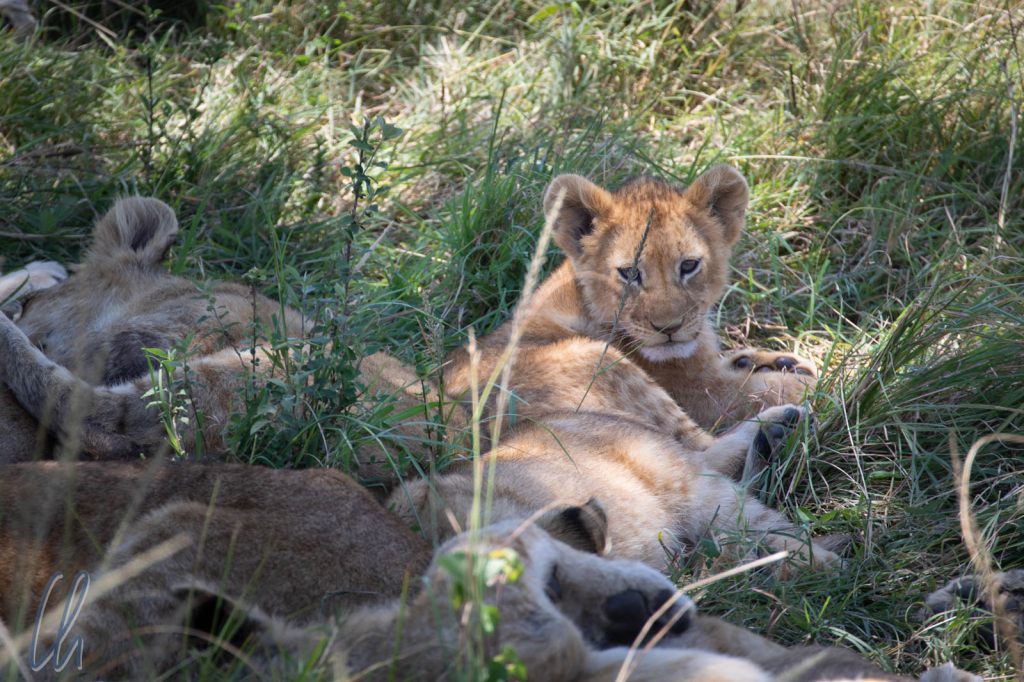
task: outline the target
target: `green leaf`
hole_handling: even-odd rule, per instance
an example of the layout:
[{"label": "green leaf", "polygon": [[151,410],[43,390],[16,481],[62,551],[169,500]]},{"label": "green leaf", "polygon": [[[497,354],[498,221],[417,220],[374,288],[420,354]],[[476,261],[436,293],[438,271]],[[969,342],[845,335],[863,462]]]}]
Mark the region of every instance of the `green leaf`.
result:
[{"label": "green leaf", "polygon": [[496,631],[500,618],[499,610],[496,606],[485,604],[481,604],[481,626],[485,633],[489,635]]},{"label": "green leaf", "polygon": [[533,24],[538,23],[557,13],[561,9],[562,5],[559,3],[552,3],[541,8],[527,19],[527,24]]}]

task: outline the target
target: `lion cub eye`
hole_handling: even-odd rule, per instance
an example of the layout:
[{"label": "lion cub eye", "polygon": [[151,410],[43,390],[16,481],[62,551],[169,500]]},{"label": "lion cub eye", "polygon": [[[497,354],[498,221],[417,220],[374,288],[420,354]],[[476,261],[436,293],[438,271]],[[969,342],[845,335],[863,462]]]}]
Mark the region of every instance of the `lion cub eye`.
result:
[{"label": "lion cub eye", "polygon": [[698,258],[694,259],[686,259],[681,262],[679,268],[681,277],[685,279],[687,277],[697,272],[701,265],[701,259]]},{"label": "lion cub eye", "polygon": [[642,281],[642,277],[638,268],[634,267],[621,267],[617,269],[622,280],[629,284],[641,285]]}]

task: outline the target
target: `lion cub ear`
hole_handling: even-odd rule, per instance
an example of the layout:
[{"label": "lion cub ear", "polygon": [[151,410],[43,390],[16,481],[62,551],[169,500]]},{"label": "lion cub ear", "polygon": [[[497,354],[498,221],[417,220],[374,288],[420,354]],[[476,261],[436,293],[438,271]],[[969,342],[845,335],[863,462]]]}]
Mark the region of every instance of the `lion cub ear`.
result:
[{"label": "lion cub ear", "polygon": [[723,237],[730,246],[737,241],[743,228],[749,197],[748,185],[742,175],[732,166],[723,164],[714,166],[702,174],[686,189],[684,196],[697,208],[704,209],[723,226]]},{"label": "lion cub ear", "polygon": [[549,511],[538,519],[537,524],[554,538],[578,550],[599,555],[606,555],[610,550],[610,542],[608,536],[608,524],[606,512],[600,502],[592,498],[583,505],[563,507]]},{"label": "lion cub ear", "polygon": [[[594,229],[594,219],[608,212],[612,203],[612,198],[610,193],[579,175],[564,174],[556,177],[550,184],[545,193],[543,205],[546,220],[554,221],[554,239],[563,252],[572,259],[577,258],[582,252],[580,241],[583,237],[592,233]],[[558,202],[558,197],[562,195],[562,202]]]},{"label": "lion cub ear", "polygon": [[162,201],[146,197],[128,197],[119,200],[96,224],[93,234],[93,243],[86,258],[114,259],[120,262],[130,262],[142,265],[152,265],[160,263],[175,240],[178,230],[178,221],[172,209]]}]

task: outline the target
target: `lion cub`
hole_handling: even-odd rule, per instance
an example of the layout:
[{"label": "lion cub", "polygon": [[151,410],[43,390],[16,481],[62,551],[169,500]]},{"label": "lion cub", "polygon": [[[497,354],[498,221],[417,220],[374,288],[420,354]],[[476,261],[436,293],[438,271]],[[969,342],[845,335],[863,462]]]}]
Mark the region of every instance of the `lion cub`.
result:
[{"label": "lion cub", "polygon": [[[185,364],[168,382],[177,387],[187,375],[187,419],[176,419],[177,436],[185,453],[196,454],[201,441],[203,455],[217,459],[226,455],[225,430],[232,414],[244,411],[245,388],[283,374],[279,352],[270,352],[269,336],[301,342],[310,325],[299,312],[237,283],[219,283],[203,288],[166,270],[161,263],[177,234],[178,222],[171,208],[155,198],[132,197],[120,200],[95,225],[92,244],[69,279],[59,265],[39,262],[0,278],[0,305],[13,296],[20,308],[17,326],[0,312],[0,426],[6,435],[0,439],[0,464],[65,453],[103,459],[118,459],[162,453],[167,449],[167,433],[159,411],[146,395],[154,386],[146,349],[168,350],[187,341]],[[425,441],[426,404],[437,399],[410,369],[381,352],[362,359],[360,370],[367,397],[395,400],[395,414],[420,414],[422,418],[393,426],[410,452]],[[384,480],[393,475],[391,442],[388,437],[357,445],[359,475]]]},{"label": "lion cub", "polygon": [[[761,416],[773,426],[762,430],[757,422],[741,424],[704,451],[689,450],[673,438],[642,423],[613,414],[569,411],[547,413],[535,423],[524,423],[503,437],[499,445],[483,457],[484,479],[494,478],[489,520],[504,521],[541,516],[541,524],[563,541],[573,544],[577,523],[570,519],[542,516],[549,510],[569,506],[584,507],[588,500],[599,499],[608,512],[608,550],[611,556],[641,561],[659,570],[709,533],[749,537],[776,550],[788,550],[798,563],[825,566],[840,566],[838,555],[809,539],[806,532],[754,498],[717,466],[740,448],[753,449],[777,446],[802,415],[797,407],[785,406],[767,409]],[[460,525],[467,522],[473,512],[475,495],[489,495],[486,482],[483,492],[478,492],[472,463],[455,464],[433,480],[416,479],[395,490],[390,503],[400,515],[441,538],[450,537],[455,531],[438,510],[449,510]]]},{"label": "lion cub", "polygon": [[[236,283],[219,283],[202,292],[191,282],[171,274],[160,264],[179,232],[176,216],[168,206],[157,199],[133,197],[120,200],[95,225],[92,244],[70,278],[26,298],[17,326],[0,314],[0,377],[23,408],[68,449],[96,457],[119,458],[159,452],[166,444],[167,433],[158,413],[142,396],[153,387],[146,348],[166,350],[187,339],[191,391],[188,418],[180,423],[183,446],[192,453],[200,430],[208,452],[224,452],[223,432],[229,416],[253,373],[272,376],[277,369],[265,346],[265,330],[278,329],[283,337],[302,338],[307,325],[299,313]],[[0,446],[0,461],[12,461],[33,455],[11,441],[9,446]],[[35,428],[27,438],[36,440]]]},{"label": "lion cub", "polygon": [[[731,168],[717,167],[704,174],[685,192],[642,178],[613,195],[576,176],[559,176],[548,190],[544,207],[558,244],[569,258],[539,289],[516,319],[524,320],[507,385],[513,429],[484,458],[494,466],[492,520],[525,518],[556,505],[579,505],[598,497],[610,511],[611,553],[662,568],[666,551],[678,553],[708,532],[751,533],[775,549],[786,549],[808,564],[837,565],[836,554],[812,542],[779,512],[766,508],[729,479],[774,449],[805,414],[803,408],[778,404],[716,437],[707,432],[630,356],[633,351],[659,361],[691,355],[713,339],[705,316],[724,286],[729,247],[741,229],[748,190],[742,177]],[[434,522],[438,508],[448,508],[461,523],[473,507],[475,477],[468,463],[461,463],[431,482],[413,481],[394,493],[392,501],[401,514],[444,536],[451,532],[447,524]],[[499,364],[513,331],[511,321],[480,341],[475,358],[468,347],[455,352],[445,370],[445,389],[453,399],[468,392],[474,370],[483,384]],[[699,392],[705,388],[693,382],[676,388]],[[784,381],[797,374],[777,373]]]},{"label": "lion cub", "polygon": [[[816,370],[811,362],[792,355],[745,349],[722,354],[708,313],[721,297],[727,280],[731,249],[742,231],[748,199],[748,184],[734,168],[720,164],[701,175],[685,190],[652,178],[636,178],[612,193],[575,174],[555,177],[544,196],[544,209],[566,261],[541,284],[530,303],[510,389],[520,398],[520,415],[539,408],[614,410],[652,423],[656,428],[677,432],[685,444],[702,448],[711,442],[701,429],[750,417],[765,407],[798,401],[815,382]],[[463,395],[469,387],[469,357],[464,349],[453,353],[445,377],[446,390],[453,396]],[[511,332],[511,321],[481,341],[480,377],[488,376]],[[665,390],[656,396],[647,386],[656,383]],[[669,397],[682,411],[664,404]]]}]

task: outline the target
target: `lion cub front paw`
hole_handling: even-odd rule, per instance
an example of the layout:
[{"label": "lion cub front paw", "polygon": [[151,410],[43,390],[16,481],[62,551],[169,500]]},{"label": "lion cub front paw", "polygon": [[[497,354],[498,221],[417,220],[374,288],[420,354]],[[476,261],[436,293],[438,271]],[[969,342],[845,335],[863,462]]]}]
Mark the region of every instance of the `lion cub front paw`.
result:
[{"label": "lion cub front paw", "polygon": [[52,261],[35,261],[25,266],[24,270],[27,272],[29,281],[33,291],[38,291],[52,287],[58,284],[68,278],[68,272],[62,264]]},{"label": "lion cub front paw", "polygon": [[765,459],[770,458],[781,446],[801,421],[812,419],[811,413],[806,408],[790,404],[769,408],[759,413],[755,418],[760,427],[751,445],[754,454]]},{"label": "lion cub front paw", "polygon": [[793,354],[773,352],[750,349],[739,349],[726,354],[727,364],[732,370],[746,374],[764,372],[787,372],[817,378],[817,369],[812,361]]}]

